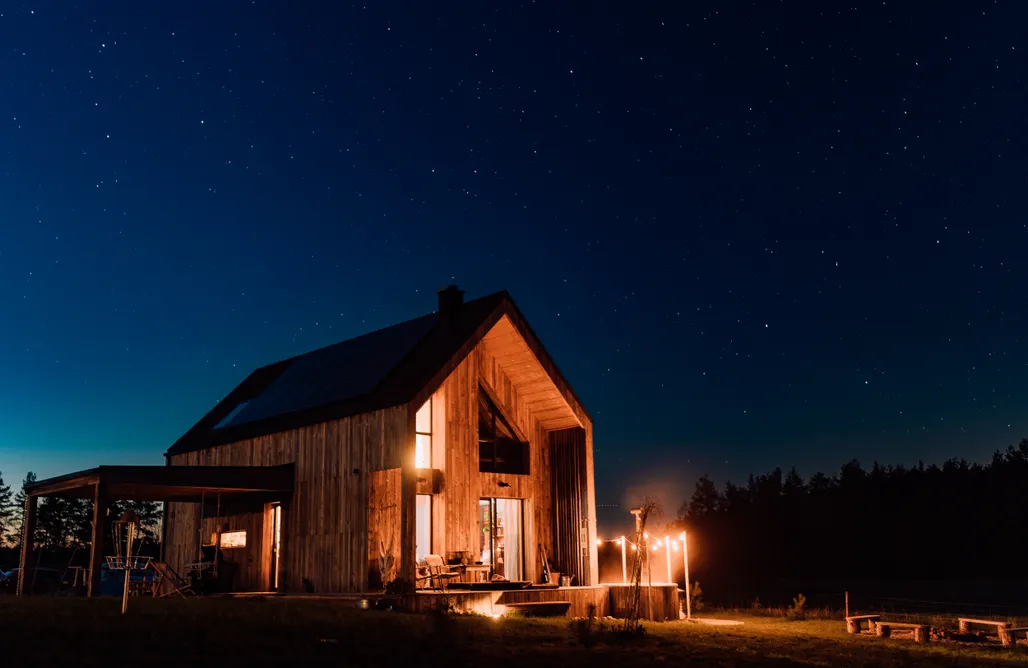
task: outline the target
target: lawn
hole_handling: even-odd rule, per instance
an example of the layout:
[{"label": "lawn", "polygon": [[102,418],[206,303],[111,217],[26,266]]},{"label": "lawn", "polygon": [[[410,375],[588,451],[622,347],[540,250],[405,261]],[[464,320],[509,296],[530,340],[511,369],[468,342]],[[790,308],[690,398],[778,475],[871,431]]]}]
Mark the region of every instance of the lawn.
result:
[{"label": "lawn", "polygon": [[14,666],[131,666],[135,668],[222,666],[418,666],[501,668],[507,666],[648,666],[664,663],[694,666],[903,666],[996,666],[1028,663],[1027,648],[971,647],[937,644],[917,646],[907,639],[886,640],[846,635],[842,621],[788,621],[776,618],[742,617],[743,626],[715,627],[680,622],[647,625],[644,638],[625,641],[605,632],[592,635],[597,644],[585,643],[571,620],[498,619],[358,611],[341,602],[289,600],[168,600],[132,599],[128,616],[121,617],[117,599],[20,598],[4,597],[0,599],[0,645]]}]

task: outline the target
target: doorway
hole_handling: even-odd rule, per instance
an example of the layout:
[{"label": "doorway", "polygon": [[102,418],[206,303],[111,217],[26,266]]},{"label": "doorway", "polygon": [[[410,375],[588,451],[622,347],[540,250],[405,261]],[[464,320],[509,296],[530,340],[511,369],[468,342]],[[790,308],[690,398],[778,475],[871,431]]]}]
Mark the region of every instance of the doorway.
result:
[{"label": "doorway", "polygon": [[490,567],[491,576],[498,576],[511,581],[520,581],[524,579],[524,531],[521,499],[497,498],[482,498],[479,503],[479,562]]},{"label": "doorway", "polygon": [[272,530],[271,571],[271,587],[273,591],[278,591],[280,584],[280,567],[281,545],[281,512],[282,508],[280,503],[274,503],[271,508]]}]

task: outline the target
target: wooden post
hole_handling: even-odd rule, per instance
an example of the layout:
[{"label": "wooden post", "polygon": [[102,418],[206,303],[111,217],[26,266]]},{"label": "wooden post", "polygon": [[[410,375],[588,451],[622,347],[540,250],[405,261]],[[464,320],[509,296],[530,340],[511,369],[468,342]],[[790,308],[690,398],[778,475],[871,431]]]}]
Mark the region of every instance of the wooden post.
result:
[{"label": "wooden post", "polygon": [[686,609],[687,619],[691,619],[691,587],[689,573],[687,538],[686,533],[683,531],[681,535],[683,553],[684,575],[684,581],[686,593]]},{"label": "wooden post", "polygon": [[402,581],[411,583],[412,588],[416,580],[416,503],[417,483],[415,430],[416,411],[418,407],[408,407],[406,439],[402,452],[401,471],[400,525],[399,529],[400,549],[400,562],[397,575]]},{"label": "wooden post", "polygon": [[622,581],[627,584],[627,560],[626,556],[627,544],[627,540],[625,536],[621,536],[621,550],[622,572]]},{"label": "wooden post", "polygon": [[31,595],[31,591],[25,588],[30,556],[34,547],[34,537],[37,517],[38,497],[34,496],[26,496],[23,519],[23,532],[20,559],[20,568],[18,576],[17,589],[18,594],[22,596]]},{"label": "wooden post", "polygon": [[673,582],[671,568],[671,542],[669,537],[665,535],[664,543],[667,578],[666,582],[670,583]]},{"label": "wooden post", "polygon": [[108,500],[106,496],[106,487],[101,483],[97,483],[94,488],[94,502],[92,535],[91,540],[87,596],[92,597],[100,595],[101,581],[101,568],[104,558],[103,554],[106,544],[106,520]]},{"label": "wooden post", "polygon": [[847,590],[845,593],[845,616],[848,617],[850,616],[849,605],[849,594]]},{"label": "wooden post", "polygon": [[926,625],[920,625],[914,628],[914,642],[917,644],[924,644],[928,643],[929,627]]}]

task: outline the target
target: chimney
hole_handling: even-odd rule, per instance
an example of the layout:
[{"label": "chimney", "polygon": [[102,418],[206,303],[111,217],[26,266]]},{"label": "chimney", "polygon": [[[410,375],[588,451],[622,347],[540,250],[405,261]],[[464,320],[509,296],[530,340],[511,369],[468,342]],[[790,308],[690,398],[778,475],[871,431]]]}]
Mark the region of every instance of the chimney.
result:
[{"label": "chimney", "polygon": [[438,309],[441,321],[452,321],[459,311],[463,303],[463,297],[464,291],[460,290],[457,286],[452,284],[444,288],[437,291],[438,299]]}]

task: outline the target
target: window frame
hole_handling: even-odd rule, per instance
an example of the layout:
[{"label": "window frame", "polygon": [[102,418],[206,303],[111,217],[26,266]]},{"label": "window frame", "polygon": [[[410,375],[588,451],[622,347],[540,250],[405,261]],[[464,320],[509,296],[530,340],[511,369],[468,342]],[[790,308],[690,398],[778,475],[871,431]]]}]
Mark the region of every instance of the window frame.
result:
[{"label": "window frame", "polygon": [[[479,472],[506,475],[530,475],[530,442],[522,437],[520,432],[506,415],[490,393],[480,383],[477,413],[479,421],[478,427],[479,443]],[[502,470],[497,470],[498,452],[500,444],[507,445],[517,445],[519,455],[515,464],[507,462]],[[483,402],[489,410],[491,421],[492,442],[482,441],[482,426],[480,422]],[[512,436],[511,438],[497,436],[497,424],[499,420],[505,428]],[[483,447],[488,443],[491,447],[491,457],[486,458],[482,457]]]},{"label": "window frame", "polygon": [[[432,461],[433,435],[432,431],[433,417],[433,401],[431,397],[416,411],[415,418],[415,468],[432,468]],[[427,451],[425,454],[425,461],[428,466],[418,466],[417,445],[419,435],[427,437]],[[427,408],[428,414],[428,431],[419,431],[417,421],[417,415]]]}]

